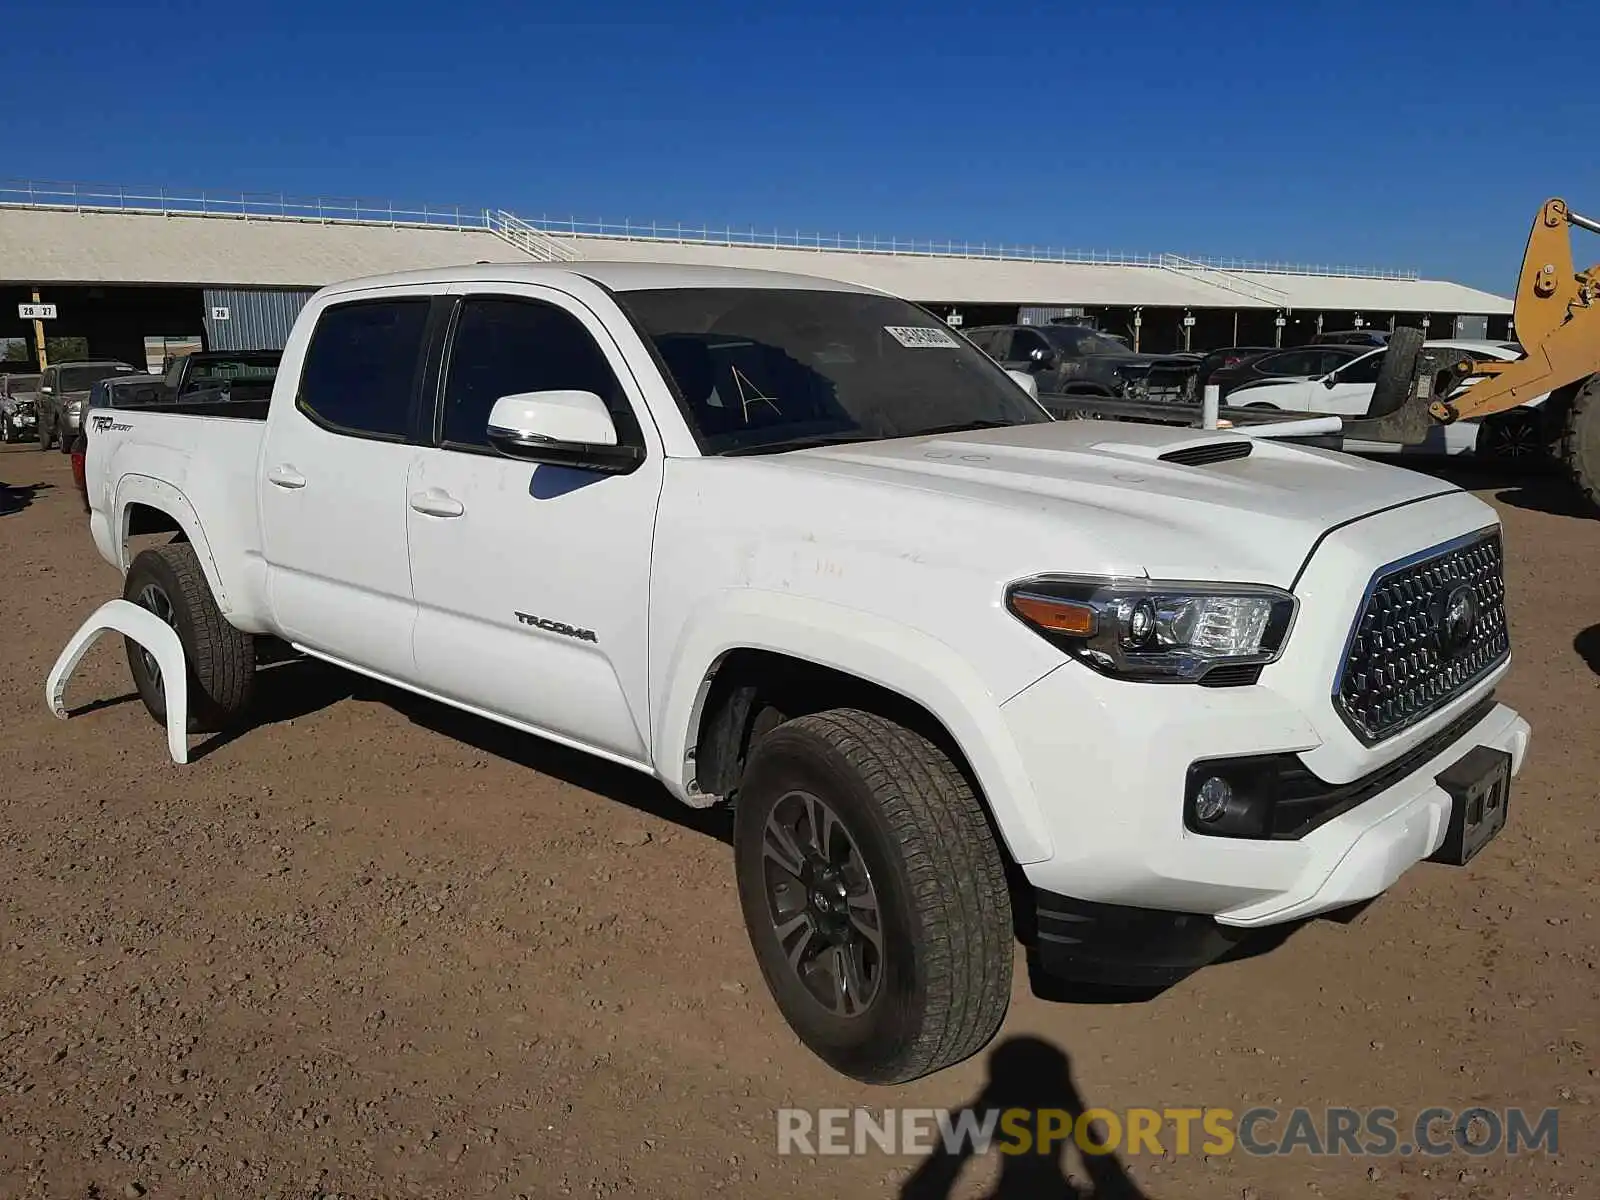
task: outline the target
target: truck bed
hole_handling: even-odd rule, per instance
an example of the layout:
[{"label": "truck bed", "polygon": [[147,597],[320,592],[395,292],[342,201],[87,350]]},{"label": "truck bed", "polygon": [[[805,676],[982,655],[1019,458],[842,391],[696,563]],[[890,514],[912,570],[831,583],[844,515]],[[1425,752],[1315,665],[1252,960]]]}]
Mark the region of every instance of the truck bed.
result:
[{"label": "truck bed", "polygon": [[185,400],[124,406],[118,406],[116,411],[130,413],[151,413],[215,417],[253,421],[266,421],[271,396],[255,399],[223,401],[211,400]]},{"label": "truck bed", "polygon": [[[262,555],[258,504],[260,459],[265,433],[265,400],[92,409],[88,415],[85,470],[93,538],[103,558],[122,569],[127,566],[125,535],[145,530],[141,506],[173,515],[198,552],[225,614],[247,629],[261,610],[261,599],[252,589],[258,573],[250,568]],[[118,528],[117,514],[128,508],[127,528]]]}]

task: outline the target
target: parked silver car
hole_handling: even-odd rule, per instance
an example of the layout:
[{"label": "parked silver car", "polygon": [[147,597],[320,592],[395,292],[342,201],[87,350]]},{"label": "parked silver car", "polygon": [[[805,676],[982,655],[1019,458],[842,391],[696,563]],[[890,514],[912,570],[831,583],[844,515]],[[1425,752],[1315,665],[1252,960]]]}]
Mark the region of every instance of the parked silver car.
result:
[{"label": "parked silver car", "polygon": [[69,453],[79,427],[90,390],[96,382],[114,375],[136,373],[136,367],[114,360],[70,363],[48,366],[43,373],[39,385],[37,435],[41,449],[47,450],[58,443],[62,453]]}]

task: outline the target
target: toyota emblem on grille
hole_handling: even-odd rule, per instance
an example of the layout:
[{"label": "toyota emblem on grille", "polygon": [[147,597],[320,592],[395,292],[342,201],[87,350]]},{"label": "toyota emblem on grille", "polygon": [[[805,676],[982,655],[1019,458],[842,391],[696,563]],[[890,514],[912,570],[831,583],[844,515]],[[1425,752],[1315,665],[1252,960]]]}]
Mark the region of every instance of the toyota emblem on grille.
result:
[{"label": "toyota emblem on grille", "polygon": [[1435,621],[1436,636],[1440,653],[1447,660],[1452,659],[1469,645],[1477,622],[1479,605],[1475,590],[1470,584],[1461,584],[1444,596]]}]

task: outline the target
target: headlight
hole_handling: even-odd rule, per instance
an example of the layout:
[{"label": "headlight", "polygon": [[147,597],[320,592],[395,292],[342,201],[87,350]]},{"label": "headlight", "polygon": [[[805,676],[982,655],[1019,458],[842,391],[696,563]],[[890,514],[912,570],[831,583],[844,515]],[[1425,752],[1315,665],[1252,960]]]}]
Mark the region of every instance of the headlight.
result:
[{"label": "headlight", "polygon": [[[1196,682],[1222,667],[1254,668],[1275,661],[1283,648],[1298,605],[1293,594],[1260,585],[1195,583],[1068,576],[1045,576],[1016,583],[1006,593],[1010,611],[1033,629],[1101,674],[1142,682]],[[1249,682],[1230,673],[1227,682]]]},{"label": "headlight", "polygon": [[83,406],[83,401],[80,399],[69,402],[66,406],[67,411],[73,415],[77,415],[81,413]]}]

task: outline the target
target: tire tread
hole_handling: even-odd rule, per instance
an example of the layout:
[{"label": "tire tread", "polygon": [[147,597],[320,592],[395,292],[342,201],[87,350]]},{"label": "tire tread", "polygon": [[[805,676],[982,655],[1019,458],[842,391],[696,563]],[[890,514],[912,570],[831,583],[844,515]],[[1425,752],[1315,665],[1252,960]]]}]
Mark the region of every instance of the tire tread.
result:
[{"label": "tire tread", "polygon": [[903,857],[925,957],[926,992],[915,1034],[879,1082],[905,1082],[971,1057],[992,1039],[1004,1018],[1010,999],[1013,954],[1010,898],[1003,862],[984,810],[970,783],[945,753],[926,738],[882,716],[859,709],[834,709],[795,719],[789,726],[810,732],[827,743],[857,771],[878,804]]},{"label": "tire tread", "polygon": [[1559,458],[1576,486],[1592,508],[1600,511],[1600,374],[1596,374],[1577,391],[1565,408],[1565,418],[1559,444]]},{"label": "tire tread", "polygon": [[225,727],[246,709],[254,688],[255,658],[253,637],[231,626],[217,606],[193,546],[188,542],[175,542],[141,551],[129,571],[130,586],[146,555],[159,559],[174,578],[179,595],[173,596],[177,628],[184,647],[190,678],[190,732],[211,732]]}]

